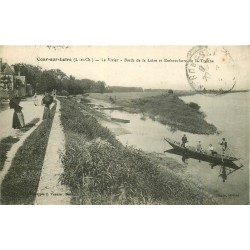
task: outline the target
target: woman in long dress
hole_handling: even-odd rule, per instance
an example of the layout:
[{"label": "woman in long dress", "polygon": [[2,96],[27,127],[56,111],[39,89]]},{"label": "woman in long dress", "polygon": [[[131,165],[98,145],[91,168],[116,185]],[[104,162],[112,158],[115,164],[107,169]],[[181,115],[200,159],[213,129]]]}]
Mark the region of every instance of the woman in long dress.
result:
[{"label": "woman in long dress", "polygon": [[47,92],[46,91],[44,98],[42,100],[42,104],[45,105],[44,110],[43,116],[43,120],[49,118],[50,118],[50,106],[53,102],[53,97]]},{"label": "woman in long dress", "polygon": [[13,120],[12,124],[12,128],[17,129],[24,127],[25,125],[24,117],[22,112],[22,108],[20,105],[19,107],[20,99],[21,98],[15,97],[11,99],[9,105],[11,109],[14,109]]}]

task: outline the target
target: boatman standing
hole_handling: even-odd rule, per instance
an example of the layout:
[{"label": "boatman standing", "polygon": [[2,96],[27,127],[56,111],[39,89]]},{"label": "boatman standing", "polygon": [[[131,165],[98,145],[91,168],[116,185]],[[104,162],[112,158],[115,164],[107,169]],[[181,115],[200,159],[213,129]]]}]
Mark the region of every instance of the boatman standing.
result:
[{"label": "boatman standing", "polygon": [[202,152],[202,148],[201,141],[199,141],[197,145],[197,150],[196,148],[197,152]]},{"label": "boatman standing", "polygon": [[182,138],[182,146],[185,147],[185,145],[187,142],[188,141],[186,135],[184,134]]},{"label": "boatman standing", "polygon": [[222,145],[222,154],[224,155],[225,152],[227,148],[227,143],[225,139],[226,138],[223,138],[221,143],[219,144]]}]

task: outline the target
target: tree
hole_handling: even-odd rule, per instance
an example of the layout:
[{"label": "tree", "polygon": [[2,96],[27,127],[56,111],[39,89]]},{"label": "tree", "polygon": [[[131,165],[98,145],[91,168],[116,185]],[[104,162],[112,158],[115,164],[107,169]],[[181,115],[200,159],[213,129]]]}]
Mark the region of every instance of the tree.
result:
[{"label": "tree", "polygon": [[70,94],[80,94],[92,92],[104,93],[106,90],[106,83],[103,81],[95,81],[88,79],[82,79],[80,80],[71,75],[68,77],[64,72],[59,69],[55,69],[45,70],[43,72],[41,67],[20,63],[14,66],[16,75],[20,71],[21,75],[26,77],[26,83],[31,85],[32,89],[39,94],[44,93],[44,91],[51,91],[56,88],[59,92],[63,90],[67,91]]}]

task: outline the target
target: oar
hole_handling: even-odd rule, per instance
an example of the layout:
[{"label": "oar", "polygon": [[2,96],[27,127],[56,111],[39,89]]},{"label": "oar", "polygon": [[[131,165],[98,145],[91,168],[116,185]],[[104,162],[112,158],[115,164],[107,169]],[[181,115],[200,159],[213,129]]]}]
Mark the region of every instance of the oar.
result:
[{"label": "oar", "polygon": [[[222,163],[224,163],[223,155],[223,151],[221,155]],[[216,134],[219,135],[219,131],[217,129]],[[219,145],[220,143],[217,137],[216,138]]]},{"label": "oar", "polygon": [[236,156],[230,148],[231,147],[227,147],[230,151],[232,155],[236,158],[238,159],[236,160],[240,162],[239,163],[243,166],[245,165],[239,160],[240,159],[236,157]]},{"label": "oar", "polygon": [[[230,148],[230,147],[227,146],[227,150],[228,148],[229,150],[234,157],[237,158],[237,162],[238,160],[243,167],[245,165],[243,164],[242,163],[239,159],[239,158],[236,157],[236,156]],[[217,129],[216,134],[219,135],[219,131]],[[223,155],[221,155],[222,157],[221,156],[222,159],[222,163],[223,161]],[[217,139],[217,140],[220,145],[219,139],[218,141],[218,137]]]},{"label": "oar", "polygon": [[242,166],[229,172],[227,175],[227,176],[236,171],[242,168],[243,166],[242,164]]}]

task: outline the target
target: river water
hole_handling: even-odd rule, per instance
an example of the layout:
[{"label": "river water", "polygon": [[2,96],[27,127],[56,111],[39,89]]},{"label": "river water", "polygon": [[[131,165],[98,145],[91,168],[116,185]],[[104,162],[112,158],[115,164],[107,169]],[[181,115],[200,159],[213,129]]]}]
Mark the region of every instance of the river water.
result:
[{"label": "river water", "polygon": [[[230,149],[226,154],[233,154],[240,158],[240,162],[236,162],[237,166],[245,165],[234,172],[232,168],[219,166],[212,166],[207,162],[199,161],[195,159],[183,159],[182,156],[166,152],[165,155],[174,159],[183,164],[184,170],[181,174],[186,178],[190,178],[216,197],[221,204],[249,204],[249,93],[233,93],[228,95],[214,96],[197,95],[182,97],[183,100],[188,103],[192,101],[199,104],[203,112],[207,115],[205,120],[215,125],[220,133],[219,135],[201,135],[186,133],[190,146],[196,146],[198,141],[201,141],[204,149],[207,149],[210,143],[213,145],[216,151],[220,152],[221,148],[218,143],[225,136]],[[108,116],[130,120],[130,123],[125,124],[121,123],[117,124],[105,123],[105,125],[117,134],[117,138],[125,145],[130,145],[148,152],[155,152],[164,154],[164,151],[172,148],[164,139],[165,136],[175,140],[180,141],[184,133],[181,131],[171,132],[168,126],[165,126],[148,118],[144,119],[142,115],[129,113],[116,110],[104,110]],[[121,133],[116,131],[122,131]]]}]

